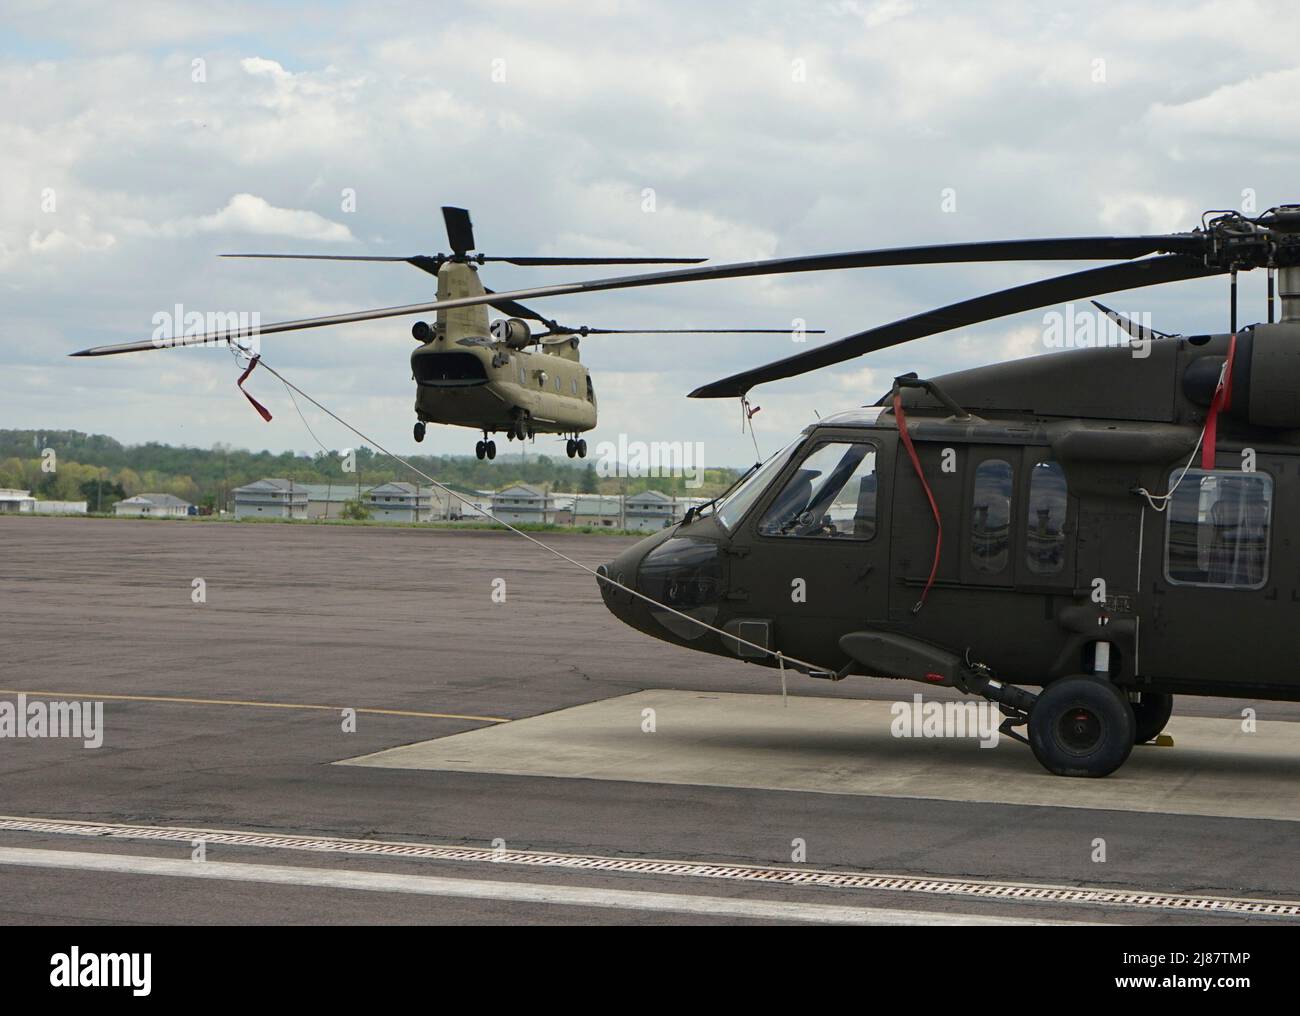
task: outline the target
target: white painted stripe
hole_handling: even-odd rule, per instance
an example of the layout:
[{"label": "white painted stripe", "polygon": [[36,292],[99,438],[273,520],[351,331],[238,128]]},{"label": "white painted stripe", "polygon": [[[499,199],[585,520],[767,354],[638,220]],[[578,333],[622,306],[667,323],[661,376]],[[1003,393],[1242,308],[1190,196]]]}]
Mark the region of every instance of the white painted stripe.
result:
[{"label": "white painted stripe", "polygon": [[201,862],[143,856],[25,848],[0,848],[0,865],[245,882],[541,904],[605,908],[823,924],[886,925],[952,925],[977,926],[1075,923],[805,903],[720,898],[713,896],[440,877],[379,872],[209,861]]},{"label": "white painted stripe", "polygon": [[520,866],[748,882],[766,885],[820,886],[837,890],[871,890],[915,894],[1126,909],[1141,908],[1275,918],[1300,917],[1300,900],[1226,897],[1126,889],[913,876],[850,870],[821,870],[813,868],[579,854],[407,842],[186,827],[151,826],[0,815],[0,832],[10,831],[86,838],[185,843],[203,839],[208,845],[391,857],[470,864],[515,865]]}]

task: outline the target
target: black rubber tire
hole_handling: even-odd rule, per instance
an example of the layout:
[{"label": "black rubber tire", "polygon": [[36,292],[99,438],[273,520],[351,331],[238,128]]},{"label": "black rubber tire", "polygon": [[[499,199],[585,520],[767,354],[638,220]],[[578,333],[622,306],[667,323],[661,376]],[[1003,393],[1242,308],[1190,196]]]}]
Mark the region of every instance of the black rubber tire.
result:
[{"label": "black rubber tire", "polygon": [[477,459],[484,460],[486,453],[486,442],[482,441],[477,442],[475,451]]},{"label": "black rubber tire", "polygon": [[418,422],[414,425],[413,432],[413,437],[416,443],[421,443],[424,439],[426,431],[426,425],[422,422]]},{"label": "black rubber tire", "polygon": [[568,458],[572,459],[576,456],[577,450],[576,441],[571,438],[566,441],[566,453]]},{"label": "black rubber tire", "polygon": [[495,441],[489,440],[486,444],[486,453],[487,459],[491,460],[495,459],[496,453],[496,448]]},{"label": "black rubber tire", "polygon": [[1131,703],[1135,717],[1135,745],[1151,741],[1164,730],[1171,716],[1173,707],[1173,695],[1166,693],[1142,692],[1138,702]]},{"label": "black rubber tire", "polygon": [[583,458],[587,457],[587,443],[585,439],[579,439],[577,443],[577,451],[578,457]]},{"label": "black rubber tire", "polygon": [[1028,722],[1028,736],[1034,755],[1044,767],[1055,775],[1077,777],[1104,777],[1115,771],[1127,760],[1133,748],[1136,723],[1133,710],[1126,695],[1107,681],[1095,677],[1078,676],[1060,679],[1045,688],[1035,703]]}]

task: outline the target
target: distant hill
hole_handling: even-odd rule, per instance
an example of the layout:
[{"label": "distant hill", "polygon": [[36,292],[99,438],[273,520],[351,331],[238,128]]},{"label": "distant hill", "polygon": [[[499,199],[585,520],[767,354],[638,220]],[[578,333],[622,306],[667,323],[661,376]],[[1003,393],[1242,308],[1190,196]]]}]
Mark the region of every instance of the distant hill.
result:
[{"label": "distant hill", "polygon": [[[370,486],[387,481],[415,479],[401,465],[365,446],[355,449],[355,472],[346,472],[341,451],[311,455],[249,451],[219,444],[207,449],[156,443],[125,445],[106,435],[92,435],[76,431],[0,430],[0,486],[32,490],[37,496],[58,500],[89,500],[90,511],[111,510],[112,501],[144,491],[170,493],[199,505],[229,507],[229,491],[263,477],[280,477],[308,483],[334,482]],[[610,493],[654,489],[670,494],[712,496],[733,482],[735,469],[706,469],[703,487],[687,488],[682,477],[599,478],[593,462],[531,453],[523,464],[513,455],[489,463],[470,456],[408,456],[413,465],[461,493],[501,487],[519,481],[556,490]]]}]

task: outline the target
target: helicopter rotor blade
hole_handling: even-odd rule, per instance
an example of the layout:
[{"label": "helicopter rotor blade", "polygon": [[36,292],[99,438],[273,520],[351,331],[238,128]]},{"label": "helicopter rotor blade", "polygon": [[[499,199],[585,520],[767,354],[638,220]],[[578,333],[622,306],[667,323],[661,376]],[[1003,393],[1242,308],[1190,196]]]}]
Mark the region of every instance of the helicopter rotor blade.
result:
[{"label": "helicopter rotor blade", "polygon": [[485,256],[472,258],[477,262],[502,262],[520,266],[587,266],[620,265],[682,264],[698,264],[708,260],[707,258],[622,257],[587,257],[575,258],[520,256]]},{"label": "helicopter rotor blade", "polygon": [[[1187,233],[1137,237],[1075,238],[999,241],[812,255],[691,268],[529,288],[496,294],[475,295],[425,303],[358,311],[263,325],[257,331],[259,335],[394,317],[408,316],[446,309],[496,303],[501,300],[526,299],[710,280],[877,266],[1032,259],[1133,258],[1157,251],[1200,253],[1208,242],[1207,235]],[[165,340],[93,347],[70,355],[93,356],[193,345],[208,345],[246,336],[239,332],[197,335]],[[1102,288],[1080,296],[1110,291]],[[448,222],[460,222],[453,215]]]},{"label": "helicopter rotor blade", "polygon": [[1201,260],[1180,255],[1167,256],[1085,270],[984,295],[866,330],[816,348],[729,377],[701,387],[689,393],[692,398],[740,397],[760,383],[791,377],[923,337],[1070,300],[1086,298],[1110,292],[1224,274],[1226,269],[1206,266]]},{"label": "helicopter rotor blade", "polygon": [[465,255],[468,251],[476,249],[471,219],[467,209],[448,206],[442,206],[442,211],[450,248],[458,255]]},{"label": "helicopter rotor blade", "polygon": [[[575,328],[561,326],[552,330],[552,334],[563,337],[574,335],[636,334],[775,334],[790,335],[796,331],[791,328],[654,328],[612,329],[584,326]],[[825,334],[825,329],[803,329],[801,334]]]},{"label": "helicopter rotor blade", "polygon": [[[706,262],[708,258],[616,257],[599,257],[577,258],[514,256],[509,257],[469,255],[466,260],[475,263],[499,262],[522,266],[592,266],[615,265],[695,264]],[[300,254],[231,253],[217,255],[226,258],[247,258],[407,263],[436,276],[443,264],[451,259],[444,255],[381,256]]]},{"label": "helicopter rotor blade", "polygon": [[[536,321],[546,326],[553,331],[558,327],[555,321],[547,318],[538,312],[516,301],[504,298],[491,301],[490,306],[507,316]],[[485,288],[485,292],[495,297],[497,295],[493,290]]]},{"label": "helicopter rotor blade", "polygon": [[284,254],[262,253],[222,253],[218,257],[229,258],[288,259],[375,262],[406,262],[412,259],[398,256],[327,255],[319,254]]}]

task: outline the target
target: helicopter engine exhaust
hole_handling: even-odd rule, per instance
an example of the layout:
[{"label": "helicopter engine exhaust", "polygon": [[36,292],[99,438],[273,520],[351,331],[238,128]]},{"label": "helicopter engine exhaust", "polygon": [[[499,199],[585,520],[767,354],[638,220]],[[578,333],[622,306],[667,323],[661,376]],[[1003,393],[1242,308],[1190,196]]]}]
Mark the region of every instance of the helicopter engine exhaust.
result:
[{"label": "helicopter engine exhaust", "polygon": [[518,318],[509,318],[492,322],[490,329],[492,337],[513,349],[523,349],[532,344],[536,341],[527,322]]}]

